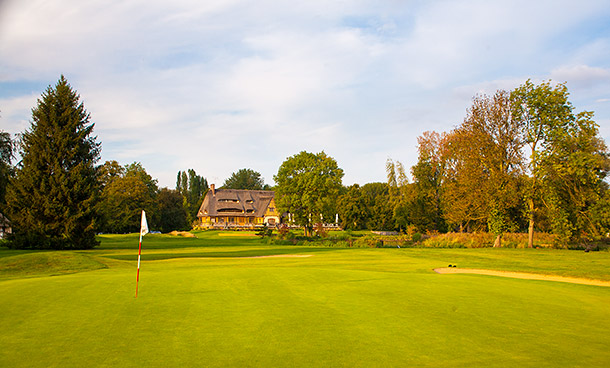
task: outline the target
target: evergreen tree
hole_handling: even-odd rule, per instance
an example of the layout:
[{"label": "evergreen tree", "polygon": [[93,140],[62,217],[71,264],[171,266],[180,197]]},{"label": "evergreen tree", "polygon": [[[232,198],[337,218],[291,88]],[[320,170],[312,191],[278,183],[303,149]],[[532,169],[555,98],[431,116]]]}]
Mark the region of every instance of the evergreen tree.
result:
[{"label": "evergreen tree", "polygon": [[208,184],[206,179],[196,174],[195,170],[189,169],[186,171],[179,171],[177,175],[176,191],[182,195],[183,199],[183,206],[187,216],[187,223],[192,224],[196,219],[197,213],[203,201],[205,195],[208,189]]},{"label": "evergreen tree", "polygon": [[77,93],[71,87],[62,75],[54,88],[49,86],[32,111],[32,121],[30,129],[24,132],[20,146],[22,161],[17,165],[14,178],[10,181],[7,192],[7,203],[9,215],[13,224],[14,235],[10,246],[21,248],[81,249],[90,249],[99,243],[95,240],[96,216],[96,205],[99,195],[99,183],[97,163],[100,153],[100,145],[92,134],[94,126]]},{"label": "evergreen tree", "polygon": [[13,150],[14,144],[8,132],[0,131],[0,212],[2,211],[5,203],[5,197],[6,189],[10,175],[12,170],[11,161],[13,157]]}]

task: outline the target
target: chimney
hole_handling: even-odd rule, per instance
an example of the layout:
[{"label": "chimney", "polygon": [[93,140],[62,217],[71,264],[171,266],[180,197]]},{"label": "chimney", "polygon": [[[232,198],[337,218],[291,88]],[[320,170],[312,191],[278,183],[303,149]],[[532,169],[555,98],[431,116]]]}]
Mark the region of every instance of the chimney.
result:
[{"label": "chimney", "polygon": [[210,190],[212,191],[213,196],[215,196],[215,184],[211,184],[210,186]]}]

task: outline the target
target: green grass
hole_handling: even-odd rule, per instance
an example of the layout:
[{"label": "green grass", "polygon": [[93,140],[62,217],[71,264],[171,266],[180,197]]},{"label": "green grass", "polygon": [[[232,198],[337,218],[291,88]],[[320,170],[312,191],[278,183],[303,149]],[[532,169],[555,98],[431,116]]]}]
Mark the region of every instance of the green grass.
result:
[{"label": "green grass", "polygon": [[6,278],[40,277],[41,276],[54,276],[79,272],[96,269],[105,268],[105,264],[87,255],[73,252],[32,252],[3,257],[0,257],[0,280]]},{"label": "green grass", "polygon": [[[605,367],[610,365],[607,337],[610,326],[610,288],[545,281],[534,281],[472,275],[437,275],[431,269],[454,264],[463,267],[536,272],[610,280],[610,253],[560,250],[502,249],[346,249],[263,245],[258,238],[221,236],[219,232],[199,232],[196,239],[147,234],[143,243],[139,298],[134,298],[138,235],[105,235],[101,247],[91,251],[61,252],[31,252],[0,250],[0,367],[64,367],[267,366],[362,367],[380,366],[575,367]],[[312,255],[307,258],[244,258],[254,256],[281,254]],[[29,274],[28,267],[39,267],[38,271]]]}]

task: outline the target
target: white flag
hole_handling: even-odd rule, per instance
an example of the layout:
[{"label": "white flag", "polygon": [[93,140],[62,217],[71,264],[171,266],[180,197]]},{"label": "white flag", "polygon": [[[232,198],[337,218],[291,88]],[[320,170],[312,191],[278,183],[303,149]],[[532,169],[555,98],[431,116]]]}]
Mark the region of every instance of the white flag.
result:
[{"label": "white flag", "polygon": [[142,236],[148,233],[149,231],[146,219],[145,211],[143,209],[142,211],[141,226],[140,235]]}]

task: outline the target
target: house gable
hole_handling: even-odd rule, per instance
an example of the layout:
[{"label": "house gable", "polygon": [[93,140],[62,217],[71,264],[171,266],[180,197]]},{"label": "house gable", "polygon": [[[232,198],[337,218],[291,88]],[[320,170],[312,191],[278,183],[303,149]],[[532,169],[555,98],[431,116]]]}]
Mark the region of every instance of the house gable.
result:
[{"label": "house gable", "polygon": [[[270,207],[275,214],[274,195],[274,191],[252,190],[214,189],[213,185],[207,193],[199,210],[197,216],[203,223],[227,223],[247,225],[261,225],[268,222],[267,215],[270,215]],[[272,223],[279,223],[279,216],[276,216]]]}]

